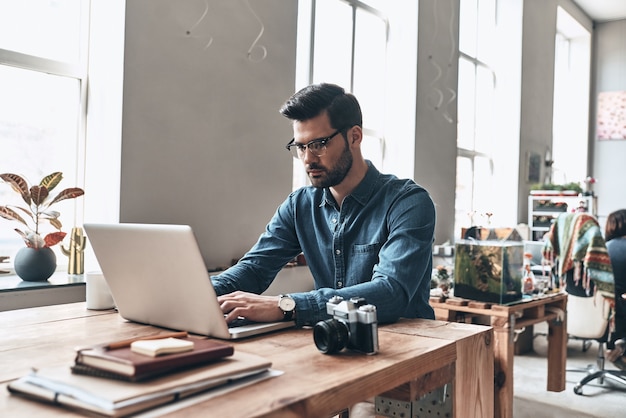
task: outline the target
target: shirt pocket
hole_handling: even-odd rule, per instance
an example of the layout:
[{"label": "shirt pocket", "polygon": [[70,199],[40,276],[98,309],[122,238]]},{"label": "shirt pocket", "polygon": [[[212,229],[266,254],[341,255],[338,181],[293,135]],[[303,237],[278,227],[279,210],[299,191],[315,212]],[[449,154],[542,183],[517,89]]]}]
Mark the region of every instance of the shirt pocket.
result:
[{"label": "shirt pocket", "polygon": [[351,255],[347,263],[348,267],[347,275],[348,285],[352,285],[370,281],[372,277],[373,268],[378,262],[378,255],[382,244],[378,242],[374,243],[366,244],[356,244],[353,246]]}]

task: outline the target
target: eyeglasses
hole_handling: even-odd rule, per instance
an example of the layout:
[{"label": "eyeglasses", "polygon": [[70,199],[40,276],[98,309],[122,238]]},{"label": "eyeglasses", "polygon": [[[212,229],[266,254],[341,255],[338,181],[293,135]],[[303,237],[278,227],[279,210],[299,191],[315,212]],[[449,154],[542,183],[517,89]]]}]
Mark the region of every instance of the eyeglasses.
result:
[{"label": "eyeglasses", "polygon": [[295,143],[295,137],[286,145],[286,149],[290,151],[294,157],[300,159],[304,158],[307,148],[315,157],[321,157],[325,155],[327,148],[327,143],[334,137],[342,131],[337,129],[334,133],[327,137],[315,139],[305,144],[301,144]]}]

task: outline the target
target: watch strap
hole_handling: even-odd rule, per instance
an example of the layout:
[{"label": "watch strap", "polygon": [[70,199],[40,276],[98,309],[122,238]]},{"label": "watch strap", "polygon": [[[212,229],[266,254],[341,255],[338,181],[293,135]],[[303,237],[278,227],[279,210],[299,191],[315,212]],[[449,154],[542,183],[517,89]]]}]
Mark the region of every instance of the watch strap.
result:
[{"label": "watch strap", "polygon": [[294,310],[290,311],[283,311],[283,320],[285,321],[289,321],[293,319]]}]

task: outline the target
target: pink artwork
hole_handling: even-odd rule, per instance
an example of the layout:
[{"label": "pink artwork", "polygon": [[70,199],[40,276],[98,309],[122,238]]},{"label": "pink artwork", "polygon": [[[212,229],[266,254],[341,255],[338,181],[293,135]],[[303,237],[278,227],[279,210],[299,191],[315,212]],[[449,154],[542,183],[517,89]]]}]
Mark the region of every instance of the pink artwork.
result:
[{"label": "pink artwork", "polygon": [[622,140],[626,139],[626,91],[616,91],[614,92],[601,92],[598,96],[598,106],[596,135],[598,140]]}]

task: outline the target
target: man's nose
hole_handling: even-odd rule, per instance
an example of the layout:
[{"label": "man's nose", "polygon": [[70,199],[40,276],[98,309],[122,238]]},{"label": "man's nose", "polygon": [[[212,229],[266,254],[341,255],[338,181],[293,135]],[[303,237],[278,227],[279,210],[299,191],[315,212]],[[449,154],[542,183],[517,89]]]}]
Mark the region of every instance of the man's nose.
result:
[{"label": "man's nose", "polygon": [[303,162],[305,165],[309,163],[311,161],[318,161],[319,159],[319,157],[317,156],[307,147],[304,154],[302,158]]}]

